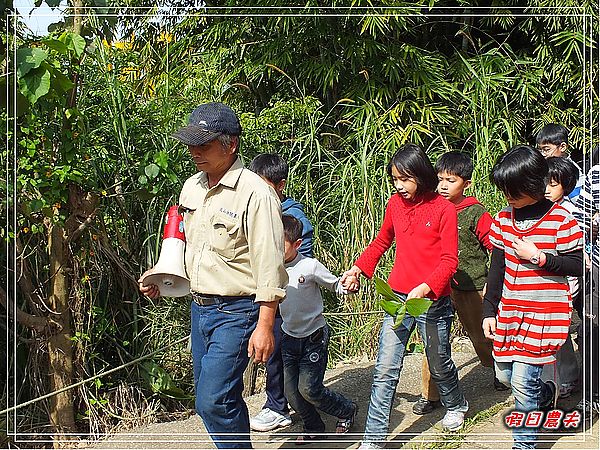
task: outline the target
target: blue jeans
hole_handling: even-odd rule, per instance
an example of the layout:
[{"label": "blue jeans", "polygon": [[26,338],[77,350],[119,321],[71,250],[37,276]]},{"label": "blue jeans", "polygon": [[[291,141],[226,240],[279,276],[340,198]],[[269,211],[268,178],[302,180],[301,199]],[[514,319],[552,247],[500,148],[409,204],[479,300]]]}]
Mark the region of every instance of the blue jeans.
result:
[{"label": "blue jeans", "polygon": [[325,425],[320,416],[317,409],[336,417],[347,418],[354,413],[354,404],[343,396],[323,386],[323,380],[328,358],[329,326],[324,326],[306,338],[295,338],[283,332],[282,345],[282,351],[284,366],[285,394],[290,404],[301,416],[305,433],[320,433],[325,431]]},{"label": "blue jeans", "polygon": [[273,353],[266,364],[266,390],[267,400],[263,407],[270,409],[284,415],[289,413],[288,403],[284,393],[284,383],[283,360],[281,350],[282,328],[281,330],[282,318],[278,311],[276,317],[273,331],[275,341]]},{"label": "blue jeans", "polygon": [[[451,349],[449,337],[454,312],[450,297],[446,296],[435,301],[427,312],[415,318],[407,314],[399,327],[393,331],[394,318],[386,313],[383,321],[379,341],[379,349],[374,371],[374,375],[364,437],[365,442],[376,442],[385,440],[389,427],[389,420],[394,396],[402,367],[407,343],[416,325],[416,327],[423,341],[432,379],[437,386],[442,404],[449,410],[467,411],[468,404],[459,385],[457,369],[451,358]],[[401,300],[406,300],[406,294],[398,294]]]},{"label": "blue jeans", "polygon": [[[512,393],[515,399],[515,410],[521,412],[527,412],[539,410],[541,405],[547,403],[552,396],[551,390],[541,379],[543,365],[535,365],[517,361],[509,362],[501,362],[495,361],[495,370],[496,376],[500,382],[512,388]],[[521,427],[512,429],[514,443],[513,448],[526,449],[534,449],[538,430],[534,428]]]},{"label": "blue jeans", "polygon": [[247,353],[249,339],[257,323],[259,307],[251,298],[244,298],[233,302],[220,302],[209,306],[201,306],[193,301],[191,305],[191,325],[192,351],[196,397],[195,405],[197,414],[201,417],[217,448],[251,448],[248,409],[242,397],[243,387],[243,374],[249,360]]}]

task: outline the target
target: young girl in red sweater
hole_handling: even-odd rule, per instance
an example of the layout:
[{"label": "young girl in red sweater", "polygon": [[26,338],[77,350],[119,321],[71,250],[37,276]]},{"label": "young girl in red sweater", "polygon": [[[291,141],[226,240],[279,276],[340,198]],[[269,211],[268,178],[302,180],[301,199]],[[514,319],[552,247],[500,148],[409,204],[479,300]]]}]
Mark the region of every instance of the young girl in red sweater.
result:
[{"label": "young girl in red sweater", "polygon": [[380,448],[385,441],[389,426],[389,419],[395,390],[398,383],[407,344],[415,326],[423,340],[432,378],[437,385],[442,403],[448,410],[442,422],[446,429],[456,430],[462,427],[468,404],[459,385],[457,369],[451,358],[449,336],[454,312],[450,297],[450,280],[458,265],[458,255],[457,214],[454,205],[435,192],[438,182],[436,172],[424,151],[415,144],[405,144],[392,158],[388,166],[388,172],[397,192],[390,199],[387,205],[382,226],[376,237],[341,279],[345,287],[354,290],[358,288],[358,277],[362,275],[371,278],[382,255],[396,242],[395,261],[387,282],[402,301],[410,298],[427,297],[434,301],[428,312],[416,318],[407,314],[399,327],[393,330],[394,318],[386,313],[384,318],[379,340],[379,346],[362,448]]}]

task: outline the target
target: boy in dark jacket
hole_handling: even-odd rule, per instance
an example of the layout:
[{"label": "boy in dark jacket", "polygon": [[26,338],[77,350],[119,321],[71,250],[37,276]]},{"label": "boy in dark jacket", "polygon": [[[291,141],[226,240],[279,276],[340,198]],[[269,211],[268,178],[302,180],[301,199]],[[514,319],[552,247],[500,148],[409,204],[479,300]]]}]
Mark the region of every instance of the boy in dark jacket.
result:
[{"label": "boy in dark jacket", "polygon": [[[283,363],[281,351],[282,319],[278,309],[274,327],[275,347],[273,353],[266,365],[266,388],[267,400],[261,411],[254,417],[250,419],[251,430],[265,432],[292,424],[289,412],[288,402],[284,394],[284,382]],[[294,217],[302,224],[302,242],[298,250],[299,253],[309,258],[313,257],[312,243],[313,233],[313,227],[304,212],[302,204],[284,195],[285,188],[289,172],[289,167],[286,161],[278,154],[262,154],[255,156],[248,168],[260,176],[274,189],[281,201],[282,214]]]}]

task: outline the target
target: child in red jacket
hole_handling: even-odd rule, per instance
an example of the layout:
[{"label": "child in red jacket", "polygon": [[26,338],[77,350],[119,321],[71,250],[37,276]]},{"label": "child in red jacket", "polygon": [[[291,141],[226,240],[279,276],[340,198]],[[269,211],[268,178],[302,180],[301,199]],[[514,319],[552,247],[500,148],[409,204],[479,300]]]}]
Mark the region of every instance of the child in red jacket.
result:
[{"label": "child in red jacket", "polygon": [[387,170],[397,192],[390,199],[387,205],[382,226],[376,237],[357,260],[354,266],[343,275],[342,281],[347,289],[352,290],[358,288],[356,277],[364,275],[371,279],[380,258],[396,241],[395,261],[387,282],[401,301],[412,298],[428,297],[434,302],[427,312],[416,318],[407,314],[398,328],[393,329],[394,318],[386,313],[383,321],[367,419],[362,448],[376,448],[382,445],[388,432],[390,415],[394,394],[399,378],[407,343],[416,326],[423,341],[432,376],[438,388],[442,404],[448,409],[442,423],[446,429],[456,430],[462,427],[468,404],[459,385],[457,369],[451,358],[449,336],[454,312],[450,297],[450,280],[458,265],[457,215],[454,205],[435,192],[438,182],[434,168],[423,150],[414,144],[406,144],[393,156]]}]

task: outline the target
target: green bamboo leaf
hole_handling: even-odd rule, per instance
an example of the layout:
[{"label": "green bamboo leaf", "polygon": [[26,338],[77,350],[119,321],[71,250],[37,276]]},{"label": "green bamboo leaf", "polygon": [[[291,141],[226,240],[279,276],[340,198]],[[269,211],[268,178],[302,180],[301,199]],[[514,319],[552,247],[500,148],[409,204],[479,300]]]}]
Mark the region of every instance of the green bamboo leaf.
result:
[{"label": "green bamboo leaf", "polygon": [[429,309],[433,302],[426,298],[411,298],[405,302],[407,313],[414,317],[417,317],[424,313]]}]

